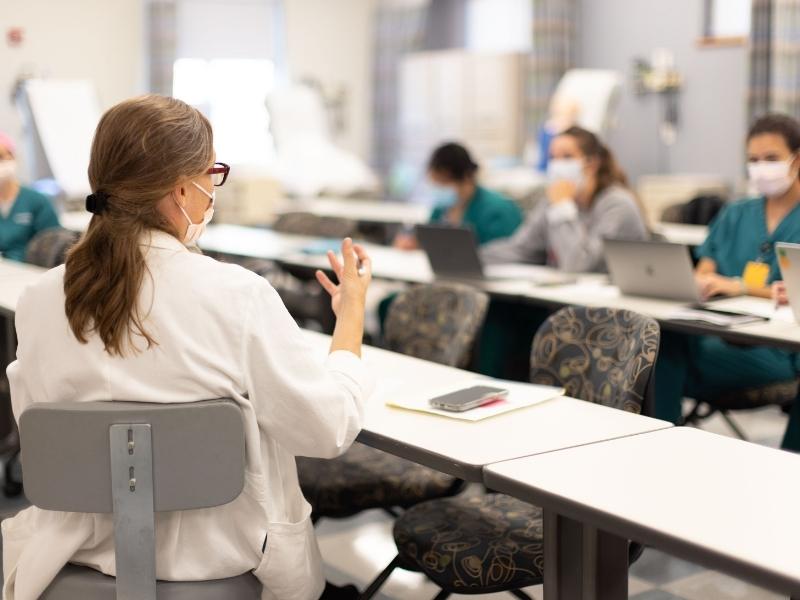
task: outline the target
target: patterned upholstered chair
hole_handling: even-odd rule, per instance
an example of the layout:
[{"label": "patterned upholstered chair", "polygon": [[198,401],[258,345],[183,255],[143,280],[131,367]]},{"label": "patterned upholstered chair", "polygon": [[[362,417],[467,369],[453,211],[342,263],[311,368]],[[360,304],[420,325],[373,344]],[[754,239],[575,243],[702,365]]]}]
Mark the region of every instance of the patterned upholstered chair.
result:
[{"label": "patterned upholstered chair", "polygon": [[753,410],[773,405],[778,406],[785,410],[789,409],[798,396],[800,382],[796,379],[774,383],[759,387],[732,390],[715,397],[702,397],[694,398],[694,405],[688,414],[682,419],[681,424],[685,425],[696,424],[719,413],[737,437],[743,440],[748,439],[744,432],[731,415],[731,411]]},{"label": "patterned upholstered chair", "polygon": [[[399,567],[422,572],[443,590],[436,598],[440,600],[453,593],[480,594],[508,591],[520,598],[530,598],[520,589],[543,582],[543,519],[541,509],[506,495],[489,493],[472,497],[461,496],[422,503],[406,511],[394,524],[394,537],[399,553],[393,562],[363,594],[362,599],[374,595],[393,569]],[[628,311],[598,308],[567,307],[550,316],[537,333],[533,343],[531,361],[533,383],[564,386],[569,396],[632,412],[640,412],[650,387],[660,339],[659,326],[654,320]],[[641,546],[632,543],[629,551],[631,562],[641,554]]]},{"label": "patterned upholstered chair", "polygon": [[80,239],[80,234],[60,227],[56,227],[39,232],[27,245],[25,261],[31,264],[46,268],[53,268],[64,263],[68,251]]},{"label": "patterned upholstered chair", "polygon": [[[390,511],[396,507],[405,509],[426,500],[451,496],[463,489],[463,482],[455,478],[356,442],[343,456],[330,460],[298,457],[297,464],[301,488],[312,506],[312,516],[316,520],[322,517],[343,518],[368,509],[378,508]],[[392,306],[387,319],[386,336],[389,349],[451,366],[458,366],[466,363],[488,308],[488,297],[482,292],[460,285],[430,285],[411,288],[400,294]]]}]

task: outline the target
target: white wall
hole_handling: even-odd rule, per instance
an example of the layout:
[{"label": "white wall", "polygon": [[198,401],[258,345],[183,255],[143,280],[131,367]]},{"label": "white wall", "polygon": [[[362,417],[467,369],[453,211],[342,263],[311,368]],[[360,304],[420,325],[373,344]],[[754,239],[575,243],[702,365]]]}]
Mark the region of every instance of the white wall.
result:
[{"label": "white wall", "polygon": [[346,118],[346,131],[339,141],[343,147],[355,153],[365,160],[369,160],[372,116],[372,84],[373,30],[374,0],[285,0],[286,14],[286,37],[288,73],[293,80],[311,77],[319,81],[325,86],[337,86],[343,84],[348,91],[348,104]]},{"label": "white wall", "polygon": [[[623,92],[618,112],[618,125],[611,133],[609,141],[624,168],[635,178],[643,174],[660,173],[665,166],[668,173],[709,173],[722,175],[736,183],[743,177],[744,143],[747,127],[748,52],[745,46],[722,48],[699,48],[696,42],[702,31],[703,3],[697,0],[581,0],[582,20],[579,67],[615,69],[624,74]],[[632,62],[635,57],[649,57],[654,48],[666,48],[674,52],[676,66],[686,79],[679,98],[680,122],[677,143],[666,151],[659,141],[657,127],[662,111],[660,100],[654,96],[638,97],[633,92],[631,81]]]},{"label": "white wall", "polygon": [[[0,129],[19,139],[21,127],[18,111],[10,99],[12,87],[18,76],[24,72],[56,78],[88,78],[96,83],[102,109],[131,96],[144,91],[144,49],[143,6],[141,0],[3,0],[0,12],[0,121]],[[21,47],[9,48],[6,42],[6,32],[12,27],[23,27],[24,41]]]}]

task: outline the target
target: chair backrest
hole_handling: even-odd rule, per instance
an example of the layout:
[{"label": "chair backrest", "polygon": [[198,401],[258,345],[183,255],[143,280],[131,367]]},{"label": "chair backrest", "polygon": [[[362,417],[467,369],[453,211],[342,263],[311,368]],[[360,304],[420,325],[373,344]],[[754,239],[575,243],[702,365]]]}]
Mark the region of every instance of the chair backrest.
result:
[{"label": "chair backrest", "polygon": [[26,248],[25,262],[46,268],[53,268],[64,263],[68,251],[81,238],[79,233],[57,227],[49,229],[40,232],[31,239]]},{"label": "chair backrest", "polygon": [[606,308],[566,307],[551,315],[539,329],[533,341],[531,360],[531,382],[541,384],[563,386],[568,396],[636,413],[646,412],[660,340],[660,327],[654,319],[630,311]]},{"label": "chair backrest", "polygon": [[357,231],[357,224],[352,220],[336,217],[326,217],[307,212],[287,212],[279,215],[272,226],[273,230],[284,233],[331,238],[342,238],[355,235]]},{"label": "chair backrest", "polygon": [[33,504],[47,510],[114,514],[117,597],[155,598],[155,547],[154,512],[196,509],[223,505],[238,497],[244,486],[245,452],[244,428],[241,411],[232,400],[210,400],[196,403],[166,404],[125,402],[39,403],[28,407],[20,417],[20,442],[26,495]]},{"label": "chair backrest", "polygon": [[487,294],[465,285],[455,284],[431,284],[412,287],[399,294],[391,304],[385,323],[385,343],[390,350],[446,365],[464,367],[468,363],[473,346],[485,318],[489,301]]}]

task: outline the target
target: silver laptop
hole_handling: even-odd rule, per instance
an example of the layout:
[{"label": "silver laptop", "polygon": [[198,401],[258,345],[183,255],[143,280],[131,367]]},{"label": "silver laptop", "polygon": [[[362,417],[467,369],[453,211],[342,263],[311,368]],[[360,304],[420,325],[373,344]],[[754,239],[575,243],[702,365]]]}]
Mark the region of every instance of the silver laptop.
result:
[{"label": "silver laptop", "polygon": [[415,231],[420,247],[426,252],[434,274],[439,279],[475,281],[498,280],[525,280],[537,285],[547,286],[564,285],[577,281],[575,276],[537,265],[484,265],[479,254],[477,241],[474,233],[471,229],[444,225],[417,225]]},{"label": "silver laptop", "polygon": [[776,250],[782,279],[785,285],[790,305],[796,321],[800,324],[800,244],[781,243],[776,243]]},{"label": "silver laptop", "polygon": [[693,265],[688,247],[683,245],[657,241],[626,241],[609,239],[604,241],[604,253],[611,280],[624,294],[695,303],[700,303],[702,299],[695,281]]}]

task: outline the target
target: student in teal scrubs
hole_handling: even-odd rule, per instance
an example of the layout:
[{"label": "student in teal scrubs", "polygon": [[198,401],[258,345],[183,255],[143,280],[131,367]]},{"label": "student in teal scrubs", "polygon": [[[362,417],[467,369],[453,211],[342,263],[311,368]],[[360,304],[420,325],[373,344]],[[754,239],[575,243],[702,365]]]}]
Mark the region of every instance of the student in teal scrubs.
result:
[{"label": "student in teal scrubs", "polygon": [[[428,177],[434,192],[434,208],[430,218],[430,223],[448,223],[454,226],[470,227],[474,232],[479,245],[512,235],[522,221],[522,212],[514,202],[498,193],[487,189],[477,184],[476,177],[479,166],[472,158],[466,148],[456,143],[447,143],[436,149],[429,160],[428,169]],[[395,241],[395,246],[404,249],[414,249],[418,246],[415,237],[410,234],[399,234]]]},{"label": "student in teal scrubs", "polygon": [[[800,243],[800,123],[785,115],[768,115],[755,122],[748,135],[747,148],[749,178],[759,197],[733,203],[724,209],[712,224],[707,241],[697,250],[696,280],[704,297],[749,295],[770,298],[770,284],[780,276],[774,244],[778,242]],[[796,354],[772,348],[732,346],[717,337],[693,336],[663,332],[661,348],[656,367],[656,417],[678,423],[681,416],[682,397],[714,397],[730,390],[753,388],[796,378],[799,366]]]},{"label": "student in teal scrubs", "polygon": [[48,198],[40,193],[20,185],[16,177],[15,149],[12,140],[4,134],[0,133],[0,257],[21,261],[24,260],[27,243],[40,231],[59,226],[58,218]]}]

